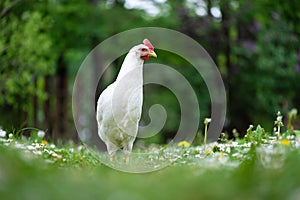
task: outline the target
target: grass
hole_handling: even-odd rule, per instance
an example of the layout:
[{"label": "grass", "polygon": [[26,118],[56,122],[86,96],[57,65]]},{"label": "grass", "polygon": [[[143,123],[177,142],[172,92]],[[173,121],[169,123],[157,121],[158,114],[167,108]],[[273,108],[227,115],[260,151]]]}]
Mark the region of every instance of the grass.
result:
[{"label": "grass", "polygon": [[[54,146],[37,137],[26,139],[12,136],[0,138],[0,193],[1,199],[98,199],[107,199],[111,200],[118,199],[132,200],[137,199],[300,199],[300,131],[288,131],[277,137],[265,132],[261,126],[250,127],[245,138],[232,141],[223,138],[220,143],[208,143],[206,147],[185,145],[179,146],[174,146],[170,148],[172,156],[164,156],[165,160],[169,159],[171,164],[165,168],[151,173],[137,174],[126,173],[114,170],[102,164],[99,160],[95,158],[95,154],[87,150],[84,146],[72,144],[61,146]],[[164,149],[158,145],[144,150],[152,153]],[[136,149],[135,152],[142,151]]]}]

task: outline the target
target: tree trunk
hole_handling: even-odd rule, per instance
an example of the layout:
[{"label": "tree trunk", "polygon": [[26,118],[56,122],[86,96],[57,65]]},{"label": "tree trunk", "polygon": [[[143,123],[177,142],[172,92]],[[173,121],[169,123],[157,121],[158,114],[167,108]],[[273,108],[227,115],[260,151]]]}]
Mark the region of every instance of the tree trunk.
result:
[{"label": "tree trunk", "polygon": [[[94,95],[95,101],[94,107],[95,109],[94,116],[93,120],[96,120],[97,101],[100,95],[104,88],[102,83],[103,79],[97,80],[99,79],[98,75],[102,73],[104,69],[103,57],[102,59],[100,53],[95,51],[93,55],[92,56],[92,60],[93,64],[92,65],[93,71],[92,84],[98,84],[98,86],[95,92],[96,92],[95,97]],[[99,150],[103,151],[106,150],[105,145],[99,137],[98,134],[97,125],[96,127],[92,126],[90,126],[90,128],[93,134],[92,135],[91,140],[93,140],[93,144],[92,145],[96,146]],[[100,40],[98,35],[94,35],[91,39],[91,44],[92,48],[93,48],[99,44]],[[96,6],[99,1],[100,0],[91,0],[91,2],[92,6]],[[95,13],[92,20],[96,20],[97,19],[97,15]],[[116,1],[115,2],[115,6],[116,6],[121,2]]]},{"label": "tree trunk", "polygon": [[44,80],[45,81],[44,90],[44,91],[48,96],[44,103],[43,109],[44,111],[44,128],[48,134],[47,135],[48,139],[52,138],[53,139],[54,139],[53,130],[53,112],[51,106],[51,98],[52,98],[51,94],[53,94],[51,84],[52,86],[51,76],[49,75],[47,75]]},{"label": "tree trunk", "polygon": [[55,127],[54,140],[56,141],[59,139],[66,140],[67,138],[67,128],[68,108],[68,83],[67,70],[66,63],[65,63],[63,55],[60,55],[57,65],[58,66],[57,71],[56,78],[56,82],[55,89],[56,99],[55,103],[56,103],[55,123]]},{"label": "tree trunk", "polygon": [[[251,122],[250,118],[248,114],[249,109],[245,103],[243,98],[242,98],[236,94],[242,93],[238,90],[241,90],[240,83],[239,73],[243,73],[239,67],[239,63],[232,63],[230,59],[231,51],[230,47],[230,43],[226,43],[225,48],[226,62],[228,74],[226,78],[228,95],[229,119],[230,123],[229,126],[229,130],[236,128],[240,133],[245,134],[248,127]],[[249,15],[249,22],[247,23],[238,18],[237,21],[237,27],[236,27],[238,34],[236,40],[236,44],[241,45],[245,40],[253,39],[251,35],[249,25],[251,20]],[[229,6],[229,1],[224,0],[222,5],[222,15],[226,18],[222,19],[224,20],[224,25],[223,31],[228,41],[230,40],[229,29],[228,23],[229,15],[231,12]],[[242,6],[240,13],[249,7],[248,2],[247,5]],[[243,13],[240,14],[243,15]],[[239,16],[239,14],[236,15]]]},{"label": "tree trunk", "polygon": [[33,120],[33,127],[38,128],[38,97],[36,93],[37,89],[37,77],[34,77],[34,88],[35,92],[33,98],[33,114],[32,112],[33,116],[32,115],[33,119],[32,117]]},{"label": "tree trunk", "polygon": [[206,0],[207,8],[207,12],[210,17],[214,17],[213,16],[211,12],[212,4],[211,0]]}]

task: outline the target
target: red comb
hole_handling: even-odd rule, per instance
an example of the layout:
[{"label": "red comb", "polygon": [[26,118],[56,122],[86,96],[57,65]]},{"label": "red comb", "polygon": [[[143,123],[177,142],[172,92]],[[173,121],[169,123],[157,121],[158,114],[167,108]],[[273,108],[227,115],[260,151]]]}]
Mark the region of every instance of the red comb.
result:
[{"label": "red comb", "polygon": [[144,39],[143,42],[144,45],[148,46],[150,50],[154,50],[154,47],[153,46],[148,39]]}]

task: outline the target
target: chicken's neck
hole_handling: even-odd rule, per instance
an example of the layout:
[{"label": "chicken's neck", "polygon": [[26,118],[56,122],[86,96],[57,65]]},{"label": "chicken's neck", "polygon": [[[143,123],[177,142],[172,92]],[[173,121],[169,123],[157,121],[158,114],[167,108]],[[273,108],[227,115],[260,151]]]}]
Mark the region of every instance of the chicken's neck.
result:
[{"label": "chicken's neck", "polygon": [[143,72],[143,65],[144,61],[139,57],[138,58],[134,52],[129,52],[125,58],[118,75],[116,81],[120,81],[123,78],[133,78],[142,80]]}]

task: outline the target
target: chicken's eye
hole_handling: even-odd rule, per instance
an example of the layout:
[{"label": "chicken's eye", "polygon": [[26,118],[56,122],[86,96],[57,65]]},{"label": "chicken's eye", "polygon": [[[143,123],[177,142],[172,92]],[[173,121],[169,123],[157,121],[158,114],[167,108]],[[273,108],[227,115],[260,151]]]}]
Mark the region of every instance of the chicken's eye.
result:
[{"label": "chicken's eye", "polygon": [[142,48],[142,49],[140,50],[144,52],[148,50],[146,48]]}]

